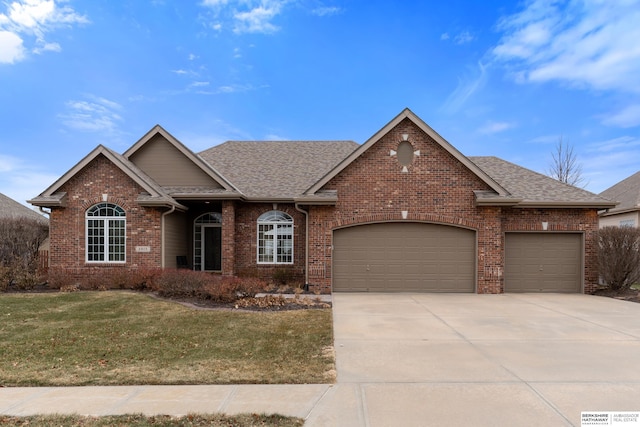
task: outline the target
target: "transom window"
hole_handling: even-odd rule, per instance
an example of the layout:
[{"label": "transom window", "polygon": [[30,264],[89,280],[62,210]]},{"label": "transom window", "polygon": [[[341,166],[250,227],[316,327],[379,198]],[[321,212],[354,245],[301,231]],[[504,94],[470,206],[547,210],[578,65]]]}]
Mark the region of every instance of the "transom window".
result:
[{"label": "transom window", "polygon": [[258,228],[257,260],[258,264],[293,264],[293,218],[284,212],[274,210],[263,214],[257,220]]},{"label": "transom window", "polygon": [[126,214],[123,208],[115,204],[105,202],[94,205],[86,211],[86,258],[87,262],[103,262],[122,263],[126,261]]}]

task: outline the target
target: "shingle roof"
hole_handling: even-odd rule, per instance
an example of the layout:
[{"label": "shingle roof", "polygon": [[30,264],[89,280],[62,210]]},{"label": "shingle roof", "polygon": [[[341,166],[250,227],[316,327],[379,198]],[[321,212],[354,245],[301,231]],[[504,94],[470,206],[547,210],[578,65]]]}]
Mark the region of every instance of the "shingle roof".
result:
[{"label": "shingle roof", "polygon": [[48,218],[30,209],[5,195],[0,192],[0,218],[26,218],[36,220],[44,223],[48,223]]},{"label": "shingle roof", "polygon": [[621,211],[640,210],[640,171],[639,171],[600,193],[600,196],[620,203],[615,209],[611,209],[608,213],[613,213]]},{"label": "shingle roof", "polygon": [[600,196],[583,189],[560,182],[552,178],[493,156],[476,156],[468,158],[489,175],[510,193],[510,197],[522,200],[517,204],[522,207],[529,205],[551,206],[558,205],[580,205],[598,207],[605,207],[612,205],[611,201]]},{"label": "shingle roof", "polygon": [[360,145],[352,141],[228,141],[198,154],[232,183],[249,199],[292,199],[300,195]]}]

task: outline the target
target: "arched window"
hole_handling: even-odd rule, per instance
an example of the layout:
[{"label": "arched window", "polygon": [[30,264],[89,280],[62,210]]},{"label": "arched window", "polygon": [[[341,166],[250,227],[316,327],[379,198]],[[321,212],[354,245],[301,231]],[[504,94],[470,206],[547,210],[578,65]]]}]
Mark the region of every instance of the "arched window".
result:
[{"label": "arched window", "polygon": [[86,262],[99,262],[122,263],[126,261],[126,215],[123,208],[115,204],[103,202],[105,203],[99,203],[89,208],[86,212]]},{"label": "arched window", "polygon": [[220,213],[210,212],[201,215],[194,220],[194,270],[213,271],[221,271],[222,233],[221,235],[222,216]]},{"label": "arched window", "polygon": [[257,223],[258,227],[257,258],[258,264],[293,264],[293,218],[284,212],[274,210],[263,214],[258,219]]}]

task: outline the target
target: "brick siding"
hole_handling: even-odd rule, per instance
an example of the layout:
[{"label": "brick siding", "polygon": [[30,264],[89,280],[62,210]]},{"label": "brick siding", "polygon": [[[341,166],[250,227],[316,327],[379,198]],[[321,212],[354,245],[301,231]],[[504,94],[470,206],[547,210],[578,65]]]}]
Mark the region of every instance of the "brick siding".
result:
[{"label": "brick siding", "polygon": [[[454,157],[409,120],[405,119],[385,135],[322,188],[328,190],[337,190],[338,201],[335,207],[310,207],[309,273],[311,289],[325,293],[331,292],[332,230],[351,225],[391,221],[410,221],[436,223],[473,229],[478,234],[477,293],[502,293],[504,289],[504,231],[542,231],[542,219],[549,221],[549,231],[580,231],[585,233],[585,292],[593,290],[597,281],[594,258],[595,252],[591,242],[592,234],[597,228],[597,215],[594,209],[553,210],[500,208],[502,207],[476,207],[473,190],[491,190],[488,186]],[[391,150],[396,150],[405,133],[408,140],[419,153],[404,173],[396,157],[390,155]],[[403,210],[407,212],[405,220],[402,214]]]}]

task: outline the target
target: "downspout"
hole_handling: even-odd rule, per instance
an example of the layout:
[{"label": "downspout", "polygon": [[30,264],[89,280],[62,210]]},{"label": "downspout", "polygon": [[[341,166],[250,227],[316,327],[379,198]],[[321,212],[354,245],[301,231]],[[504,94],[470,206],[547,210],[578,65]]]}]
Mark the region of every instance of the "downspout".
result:
[{"label": "downspout", "polygon": [[51,212],[49,211],[45,211],[43,208],[43,206],[38,206],[39,210],[42,214],[47,215],[48,215],[50,219],[50,216]]},{"label": "downspout", "polygon": [[164,269],[165,267],[165,217],[170,214],[174,212],[176,210],[176,206],[172,205],[170,210],[161,214],[161,268]]},{"label": "downspout", "polygon": [[309,279],[308,281],[309,273],[308,275],[309,267],[309,212],[299,207],[300,206],[295,202],[295,209],[305,215],[305,279],[304,290],[307,291],[309,290]]}]

